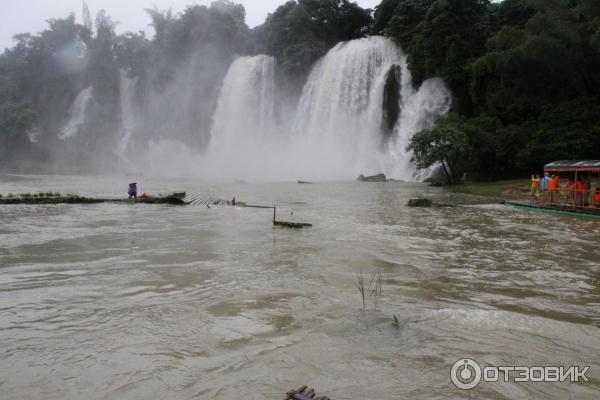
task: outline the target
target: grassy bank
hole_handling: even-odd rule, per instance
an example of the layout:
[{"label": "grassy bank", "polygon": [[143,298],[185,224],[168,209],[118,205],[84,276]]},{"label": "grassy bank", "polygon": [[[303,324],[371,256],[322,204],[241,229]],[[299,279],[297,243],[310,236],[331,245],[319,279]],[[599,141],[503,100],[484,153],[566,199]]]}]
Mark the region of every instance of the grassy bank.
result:
[{"label": "grassy bank", "polygon": [[529,179],[520,179],[518,180],[508,180],[488,182],[468,182],[462,185],[453,186],[449,188],[449,191],[455,193],[462,193],[478,195],[501,197],[520,198],[526,197],[529,195],[531,182]]}]

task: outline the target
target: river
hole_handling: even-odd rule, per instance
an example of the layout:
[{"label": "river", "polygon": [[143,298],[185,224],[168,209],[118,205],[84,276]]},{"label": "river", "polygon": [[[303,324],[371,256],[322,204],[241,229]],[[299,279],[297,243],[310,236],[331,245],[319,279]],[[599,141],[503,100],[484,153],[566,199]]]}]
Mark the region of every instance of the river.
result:
[{"label": "river", "polygon": [[[333,399],[445,399],[449,398],[526,399],[600,399],[600,220],[519,211],[479,198],[409,183],[225,184],[202,183],[190,178],[164,179],[118,177],[16,176],[1,175],[0,194],[47,191],[119,197],[126,193],[128,181],[138,179],[141,192],[164,193],[182,190],[257,204],[277,205],[280,219],[313,222],[314,228],[297,231],[271,227],[271,211],[228,207],[187,207],[111,204],[84,205],[0,206],[0,395],[1,399],[284,399],[286,391],[307,384]],[[486,366],[590,366],[588,383],[484,383],[469,392],[453,387],[449,369],[461,358],[471,358]],[[378,299],[368,293],[365,310],[356,284],[361,271],[368,285],[372,271],[382,272],[382,292]],[[425,194],[444,202],[473,204],[464,207],[419,209],[404,207],[408,199]]]}]

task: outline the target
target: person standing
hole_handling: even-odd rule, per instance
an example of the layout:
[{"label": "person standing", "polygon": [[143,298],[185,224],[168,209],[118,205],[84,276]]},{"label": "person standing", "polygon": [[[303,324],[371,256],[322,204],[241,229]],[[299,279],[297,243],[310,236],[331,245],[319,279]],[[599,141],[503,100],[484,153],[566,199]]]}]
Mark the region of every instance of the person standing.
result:
[{"label": "person standing", "polygon": [[554,181],[554,185],[552,194],[553,200],[552,200],[554,204],[560,205],[560,193],[561,189],[560,184],[560,178],[557,174],[553,179]]},{"label": "person standing", "polygon": [[541,181],[541,186],[543,194],[543,202],[546,203],[549,199],[549,191],[551,178],[549,173],[545,173],[544,176]]},{"label": "person standing", "polygon": [[576,206],[579,207],[583,207],[585,203],[584,202],[586,188],[586,184],[582,178],[579,178],[576,183]]},{"label": "person standing", "polygon": [[535,203],[537,203],[539,199],[540,193],[540,179],[539,175],[532,175],[531,178],[531,187],[530,202]]},{"label": "person standing", "polygon": [[131,183],[130,182],[128,191],[129,199],[137,199],[137,183]]},{"label": "person standing", "polygon": [[596,188],[596,191],[594,197],[594,203],[596,207],[596,208],[600,208],[600,188]]},{"label": "person standing", "polygon": [[548,184],[548,190],[550,198],[550,203],[553,204],[555,203],[555,191],[556,187],[555,186],[556,182],[555,177],[556,176],[552,175]]}]

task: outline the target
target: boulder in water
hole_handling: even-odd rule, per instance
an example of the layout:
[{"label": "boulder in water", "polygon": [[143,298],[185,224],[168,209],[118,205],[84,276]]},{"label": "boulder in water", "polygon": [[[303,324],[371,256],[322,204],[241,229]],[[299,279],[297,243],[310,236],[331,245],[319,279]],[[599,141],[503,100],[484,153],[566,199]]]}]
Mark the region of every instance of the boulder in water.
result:
[{"label": "boulder in water", "polygon": [[387,178],[385,174],[379,174],[371,176],[365,176],[361,174],[357,179],[358,181],[365,182],[388,182]]},{"label": "boulder in water", "polygon": [[424,180],[423,183],[427,183],[429,186],[434,187],[440,187],[444,186],[444,182],[436,178],[431,177]]},{"label": "boulder in water", "polygon": [[418,207],[425,208],[432,207],[434,202],[430,199],[420,198],[418,199],[410,199],[407,205],[409,207]]}]

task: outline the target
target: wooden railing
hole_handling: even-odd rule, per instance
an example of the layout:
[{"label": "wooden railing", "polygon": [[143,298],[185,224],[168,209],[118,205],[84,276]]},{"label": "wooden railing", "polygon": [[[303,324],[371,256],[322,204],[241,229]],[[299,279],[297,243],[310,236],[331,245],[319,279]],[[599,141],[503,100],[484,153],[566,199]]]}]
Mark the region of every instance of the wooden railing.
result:
[{"label": "wooden railing", "polygon": [[600,210],[600,203],[596,203],[594,198],[597,190],[592,190],[578,191],[574,189],[558,188],[551,191],[545,192],[540,192],[539,204],[545,206],[551,206],[569,208],[587,210]]}]

